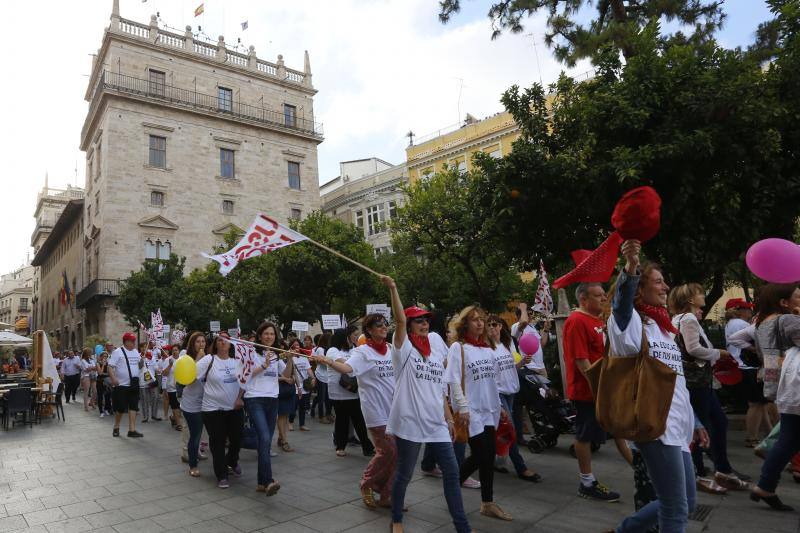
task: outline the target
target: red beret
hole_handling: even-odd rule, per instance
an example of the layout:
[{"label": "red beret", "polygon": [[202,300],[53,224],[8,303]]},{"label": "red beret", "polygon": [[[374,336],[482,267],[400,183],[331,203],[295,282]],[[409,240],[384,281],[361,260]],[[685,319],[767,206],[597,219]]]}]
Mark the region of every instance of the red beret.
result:
[{"label": "red beret", "polygon": [[660,226],[660,212],[661,200],[657,192],[652,187],[642,186],[627,192],[618,202],[612,215],[611,221],[613,226],[624,240],[634,239],[643,242],[650,240],[658,233]]}]

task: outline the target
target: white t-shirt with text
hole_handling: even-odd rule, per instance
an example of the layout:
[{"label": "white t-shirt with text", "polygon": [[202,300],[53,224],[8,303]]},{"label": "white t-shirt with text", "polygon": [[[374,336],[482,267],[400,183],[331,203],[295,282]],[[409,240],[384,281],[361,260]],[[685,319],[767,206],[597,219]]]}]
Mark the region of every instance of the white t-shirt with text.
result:
[{"label": "white t-shirt with text", "polygon": [[205,412],[222,410],[226,411],[233,410],[240,389],[237,372],[238,361],[234,358],[221,359],[217,356],[202,359],[197,365],[197,376],[206,375],[206,371],[211,363],[211,369],[208,373],[208,377],[205,383],[202,404],[202,411]]},{"label": "white t-shirt with text", "polygon": [[[125,353],[123,355],[123,347],[119,347],[114,350],[111,355],[108,363],[109,367],[113,368],[119,386],[130,386],[130,377],[139,377],[139,369],[138,364],[141,358],[141,356],[137,349],[129,350],[125,349]],[[130,369],[130,374],[126,363],[125,355],[126,353]]]},{"label": "white t-shirt with text", "polygon": [[[328,393],[331,400],[341,401],[342,400],[351,400],[359,398],[358,392],[353,393],[343,388],[339,383],[341,374],[332,368],[328,367],[327,371],[328,381]],[[348,361],[352,350],[344,351],[332,347],[326,352],[326,356],[336,361],[342,360]],[[317,371],[320,369],[318,365]]]},{"label": "white t-shirt with text", "polygon": [[347,363],[353,368],[353,374],[358,378],[360,402],[367,428],[383,426],[387,424],[393,396],[395,384],[394,371],[390,346],[384,356],[380,354],[366,344],[351,350],[351,356]]},{"label": "white t-shirt with text", "polygon": [[519,377],[514,358],[511,352],[506,346],[499,342],[494,351],[498,366],[497,383],[499,393],[508,395],[518,393],[520,389]]},{"label": "white t-shirt with text", "polygon": [[[464,368],[465,374],[464,393],[468,401],[470,421],[469,426],[470,438],[483,432],[485,426],[492,426],[496,428],[499,422],[501,408],[497,383],[498,364],[493,350],[488,347],[478,347],[468,343],[464,343]],[[453,387],[461,387],[462,365],[461,344],[455,341],[449,348],[445,381]]]},{"label": "white t-shirt with text", "polygon": [[[522,335],[529,334],[533,334],[539,339],[540,343],[539,347],[535,353],[533,354],[530,362],[524,366],[531,370],[540,370],[545,369],[543,350],[541,344],[541,336],[536,328],[530,324],[527,324],[521,335],[517,336],[519,328],[519,322],[512,324],[510,331],[511,335],[518,342]],[[523,354],[527,356],[532,354]]]},{"label": "white t-shirt with text", "polygon": [[[246,382],[241,388],[245,391],[244,398],[257,398],[262,397],[273,398],[277,398],[279,394],[279,383],[278,378],[284,371],[287,364],[272,353],[272,359],[265,370],[261,371],[256,375],[251,372]],[[258,354],[254,355],[254,370],[264,365],[271,353],[266,351],[264,355]],[[238,362],[237,373],[241,372],[241,367],[244,363]]]}]

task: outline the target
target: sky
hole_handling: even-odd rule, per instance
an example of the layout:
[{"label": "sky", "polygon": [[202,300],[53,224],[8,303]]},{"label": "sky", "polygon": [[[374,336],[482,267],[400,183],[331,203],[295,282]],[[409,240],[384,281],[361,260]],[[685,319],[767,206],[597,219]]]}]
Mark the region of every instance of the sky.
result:
[{"label": "sky", "polygon": [[[457,124],[468,112],[479,119],[503,110],[499,98],[510,85],[528,86],[535,82],[553,83],[564,67],[555,61],[543,42],[544,16],[527,19],[522,35],[504,34],[493,42],[487,12],[491,0],[462,0],[462,12],[446,25],[439,24],[437,0],[204,0],[205,14],[195,18],[192,13],[202,0],[120,0],[121,16],[148,24],[151,14],[160,13],[161,23],[182,30],[189,23],[215,39],[221,33],[230,47],[240,40],[243,48],[254,45],[259,58],[275,61],[281,53],[288,67],[303,70],[303,51],[309,50],[314,85],[316,118],[324,124],[325,140],[318,148],[319,178],[321,184],[339,175],[339,162],[375,156],[395,164],[404,161],[409,129],[420,138]],[[6,81],[0,85],[0,100],[3,104],[0,150],[6,163],[0,178],[0,224],[3,229],[0,256],[0,274],[22,265],[33,251],[29,246],[36,200],[47,173],[50,187],[84,186],[85,155],[78,148],[80,131],[89,104],[83,100],[93,55],[99,47],[111,12],[112,0],[82,0],[78,2],[48,1],[6,2],[0,28],[8,49],[4,58]],[[717,38],[724,47],[748,46],[759,23],[771,17],[764,0],[726,0],[728,19]],[[569,72],[580,76],[591,69],[585,61]]]}]

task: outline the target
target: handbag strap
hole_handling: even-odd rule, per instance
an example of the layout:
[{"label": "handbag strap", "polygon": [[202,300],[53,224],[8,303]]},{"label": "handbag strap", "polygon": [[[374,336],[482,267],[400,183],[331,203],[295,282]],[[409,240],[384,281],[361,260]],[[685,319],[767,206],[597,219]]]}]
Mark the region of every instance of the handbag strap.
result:
[{"label": "handbag strap", "polygon": [[461,385],[462,393],[466,398],[465,381],[465,352],[463,342],[458,344],[460,344],[461,358]]},{"label": "handbag strap", "polygon": [[208,376],[212,366],[213,366],[213,362],[215,357],[214,355],[211,355],[212,358],[206,371],[204,377],[203,383],[206,383],[208,378]]}]

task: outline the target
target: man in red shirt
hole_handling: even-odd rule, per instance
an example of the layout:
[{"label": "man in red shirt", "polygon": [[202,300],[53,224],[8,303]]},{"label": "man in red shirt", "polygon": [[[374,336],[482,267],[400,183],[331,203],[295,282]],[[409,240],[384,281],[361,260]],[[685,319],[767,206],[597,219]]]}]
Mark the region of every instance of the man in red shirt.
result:
[{"label": "man in red shirt", "polygon": [[[589,384],[583,373],[595,362],[604,356],[604,324],[600,318],[607,300],[605,291],[600,283],[580,283],[576,290],[576,296],[579,306],[566,320],[563,331],[564,362],[566,371],[566,394],[576,407],[576,428],[574,448],[578,463],[581,481],[578,494],[585,498],[611,502],[619,501],[619,494],[599,483],[593,475],[591,461],[592,443],[601,444],[606,441],[606,433],[596,421],[594,400]],[[630,464],[630,451],[623,440],[617,443],[617,447]]]}]

